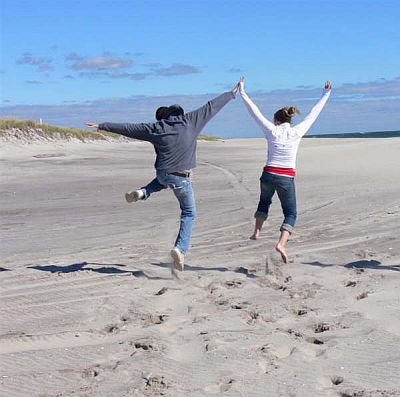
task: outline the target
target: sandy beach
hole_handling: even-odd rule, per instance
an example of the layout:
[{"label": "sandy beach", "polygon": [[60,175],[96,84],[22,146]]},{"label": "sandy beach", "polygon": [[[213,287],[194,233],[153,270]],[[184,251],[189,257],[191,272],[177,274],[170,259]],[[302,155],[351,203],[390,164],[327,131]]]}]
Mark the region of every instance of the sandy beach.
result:
[{"label": "sandy beach", "polygon": [[171,191],[164,191],[144,202],[126,204],[123,193],[144,185],[154,177],[154,149],[145,142],[93,142],[1,143],[1,242],[0,397],[135,396],[210,396],[355,397],[400,396],[400,139],[304,139],[299,150],[297,176],[298,222],[288,245],[289,264],[283,265],[274,250],[282,218],[278,199],[274,201],[260,241],[250,241],[259,192],[259,179],[266,154],[264,138],[198,143],[198,165],[193,176],[198,212],[191,247],[181,281],[171,278],[169,253],[179,226],[179,207]]}]

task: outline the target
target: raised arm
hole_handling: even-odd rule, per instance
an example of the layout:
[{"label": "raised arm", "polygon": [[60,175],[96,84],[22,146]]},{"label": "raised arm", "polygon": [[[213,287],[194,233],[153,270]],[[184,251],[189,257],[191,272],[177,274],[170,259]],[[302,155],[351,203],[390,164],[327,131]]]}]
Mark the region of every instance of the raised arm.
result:
[{"label": "raised arm", "polygon": [[275,129],[275,125],[264,117],[259,109],[250,98],[247,94],[244,89],[244,79],[245,78],[241,77],[239,85],[239,91],[242,98],[250,114],[261,128],[264,133],[266,134],[271,132]]},{"label": "raised arm", "polygon": [[324,90],[322,96],[315,106],[311,110],[302,122],[301,122],[294,127],[296,130],[298,135],[304,136],[309,129],[316,120],[326,103],[330,95],[331,91],[331,84],[328,80],[325,84]]},{"label": "raised arm", "polygon": [[198,109],[188,113],[184,116],[194,125],[197,133],[201,131],[209,120],[221,110],[231,99],[235,98],[236,93],[238,89],[238,85],[235,85],[231,91],[224,93],[219,96],[208,102],[203,106]]},{"label": "raised arm", "polygon": [[90,122],[85,123],[87,127],[92,128],[96,128],[100,130],[106,131],[122,135],[127,137],[152,142],[156,136],[152,133],[153,131],[152,124],[138,123],[139,124],[125,123],[111,123],[107,122],[99,124]]}]

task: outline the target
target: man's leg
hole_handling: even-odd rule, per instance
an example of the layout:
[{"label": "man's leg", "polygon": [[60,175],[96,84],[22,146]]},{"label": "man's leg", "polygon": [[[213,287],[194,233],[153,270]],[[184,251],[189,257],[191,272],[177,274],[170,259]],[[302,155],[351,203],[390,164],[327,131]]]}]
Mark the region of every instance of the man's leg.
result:
[{"label": "man's leg", "polygon": [[[196,210],[194,194],[192,184],[190,178],[181,178],[183,179],[180,183],[176,183],[173,188],[174,193],[179,202],[181,211],[180,226],[179,232],[175,243],[175,247],[171,254],[174,258],[175,264],[178,270],[183,270],[183,257],[179,256],[179,252],[184,256],[187,252],[189,248],[193,224],[196,217]],[[177,262],[175,256],[179,257]]]},{"label": "man's leg", "polygon": [[281,204],[282,209],[284,216],[284,220],[282,225],[280,229],[281,232],[279,240],[276,246],[276,250],[281,254],[282,259],[286,264],[288,261],[288,257],[285,249],[288,239],[294,228],[297,216],[297,209],[295,187],[294,178],[280,177],[285,178],[277,187],[277,191]]},{"label": "man's leg", "polygon": [[254,215],[255,219],[255,228],[253,233],[249,238],[253,240],[259,240],[261,231],[264,221],[267,219],[269,210],[272,200],[272,198],[275,192],[275,188],[273,184],[270,180],[270,176],[264,173],[260,179],[260,198],[257,210]]},{"label": "man's leg", "polygon": [[159,182],[157,178],[154,178],[150,183],[143,187],[139,189],[125,194],[126,201],[130,203],[131,202],[135,202],[139,200],[144,200],[148,198],[152,193],[155,193],[160,191],[166,188],[168,186],[163,185]]}]

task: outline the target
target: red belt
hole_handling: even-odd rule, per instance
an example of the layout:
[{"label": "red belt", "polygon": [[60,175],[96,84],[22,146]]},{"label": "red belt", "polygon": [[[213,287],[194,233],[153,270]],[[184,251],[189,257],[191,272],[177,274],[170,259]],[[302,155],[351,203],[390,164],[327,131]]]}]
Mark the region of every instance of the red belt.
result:
[{"label": "red belt", "polygon": [[295,169],[291,168],[277,167],[267,165],[264,167],[264,171],[267,172],[276,174],[289,176],[294,177],[295,175]]}]

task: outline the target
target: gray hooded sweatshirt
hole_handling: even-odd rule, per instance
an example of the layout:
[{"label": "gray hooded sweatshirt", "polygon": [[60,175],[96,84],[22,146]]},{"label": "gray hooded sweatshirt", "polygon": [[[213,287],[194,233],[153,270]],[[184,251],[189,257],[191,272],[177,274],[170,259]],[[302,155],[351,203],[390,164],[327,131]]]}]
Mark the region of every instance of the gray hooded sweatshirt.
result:
[{"label": "gray hooded sweatshirt", "polygon": [[193,169],[196,165],[196,156],[197,138],[201,131],[209,120],[216,114],[234,97],[231,92],[227,92],[212,100],[197,110],[178,116],[170,116],[155,123],[126,123],[122,124],[105,122],[100,124],[98,129],[123,135],[127,137],[150,142],[155,146],[156,155],[155,168],[160,171],[171,172],[176,172]]}]

